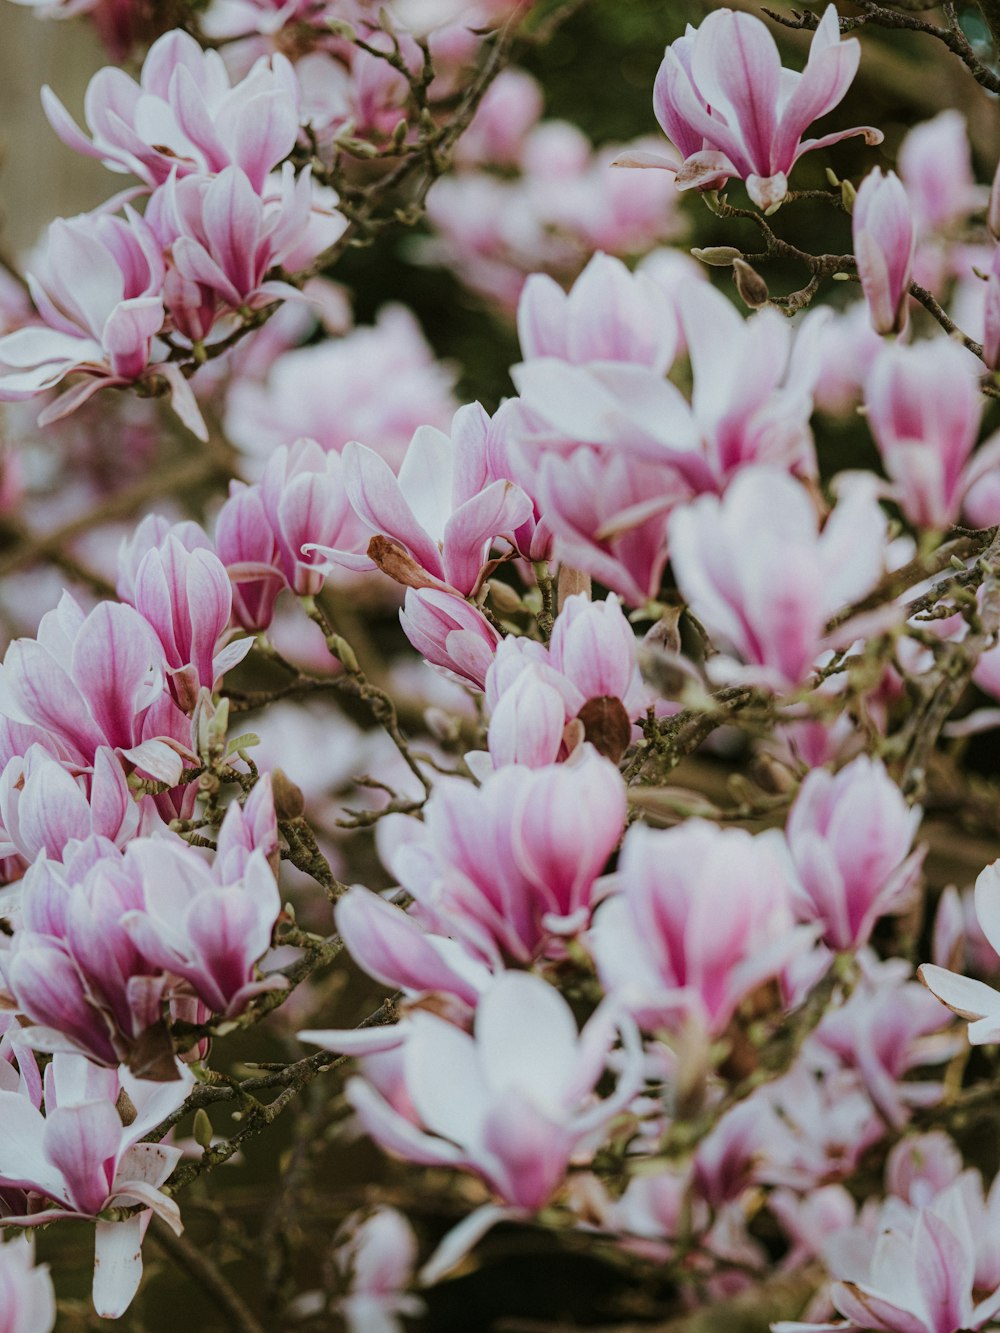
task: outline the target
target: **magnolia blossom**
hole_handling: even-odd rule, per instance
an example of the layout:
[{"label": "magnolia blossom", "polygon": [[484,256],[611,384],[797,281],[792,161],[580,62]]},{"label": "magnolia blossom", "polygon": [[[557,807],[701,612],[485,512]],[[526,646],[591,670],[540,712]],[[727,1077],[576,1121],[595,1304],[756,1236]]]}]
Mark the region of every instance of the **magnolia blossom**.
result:
[{"label": "magnolia blossom", "polygon": [[407,1287],[412,1283],[418,1250],[416,1237],[407,1219],[395,1208],[384,1206],[367,1215],[356,1213],[347,1218],[338,1233],[333,1262],[348,1284],[347,1293],[336,1303],[351,1333],[402,1333],[401,1315],[419,1316],[425,1305],[420,1298],[407,1292]]},{"label": "magnolia blossom", "polygon": [[425,807],[423,823],[405,816],[389,816],[380,823],[380,851],[389,869],[419,904],[420,918],[438,932],[458,938],[472,955],[495,967],[505,957],[522,963],[557,948],[559,938],[576,934],[588,925],[595,884],[620,837],[625,820],[625,789],[616,767],[583,745],[574,762],[530,769],[515,764],[496,770],[478,788],[463,780],[440,780]]},{"label": "magnolia blossom", "polygon": [[582,447],[565,456],[554,450],[543,454],[533,486],[539,509],[554,539],[554,556],[562,563],[588,573],[614,591],[630,606],[641,606],[658,594],[668,556],[666,533],[670,512],[690,495],[690,488],[673,468],[645,463],[615,452]]},{"label": "magnolia blossom", "polygon": [[[466,285],[513,315],[527,275],[545,271],[560,280],[579,271],[596,250],[628,257],[642,255],[679,231],[671,180],[656,173],[608,172],[617,150],[611,146],[596,150],[578,127],[565,121],[544,120],[528,128],[517,148],[517,174],[501,178],[491,171],[461,170],[437,180],[427,199],[428,217],[437,235],[421,249],[425,260],[452,268]],[[642,151],[642,141],[632,151]]]},{"label": "magnolia blossom", "polygon": [[67,375],[80,372],[85,379],[51,403],[38,418],[43,425],[69,415],[100,389],[160,376],[166,380],[177,413],[192,432],[205,439],[205,426],[186,380],[153,344],[164,323],[163,287],[165,270],[159,242],[148,224],[126,204],[123,218],[104,211],[55,221],[50,225],[45,253],[35,272],[26,276],[40,319],[0,338],[0,399],[17,400],[36,396],[60,384]]},{"label": "magnolia blossom", "polygon": [[[689,353],[694,381],[690,405],[673,382],[663,379],[662,368],[635,357],[578,364],[566,354],[536,356],[511,370],[523,403],[531,413],[566,439],[586,443],[674,471],[694,492],[721,491],[737,470],[755,463],[771,463],[806,473],[816,470],[808,422],[812,408],[811,389],[821,367],[818,340],[824,318],[812,316],[794,336],[786,318],[768,309],[745,320],[722,294],[702,282],[681,280],[672,301]],[[590,316],[614,324],[622,298],[591,281],[592,299],[606,302]],[[539,335],[533,330],[528,347],[539,344]]]},{"label": "magnolia blossom", "polygon": [[[478,1002],[473,1036],[425,1010],[411,1014],[402,1055],[402,1077],[416,1119],[407,1119],[362,1077],[350,1079],[345,1092],[368,1132],[386,1149],[412,1161],[469,1170],[479,1175],[503,1203],[526,1213],[542,1208],[560,1187],[572,1157],[592,1153],[602,1131],[632,1100],[641,1084],[641,1049],[635,1029],[606,1006],[599,1009],[579,1034],[569,1006],[555,989],[532,974],[511,972],[501,976]],[[626,1047],[616,1090],[601,1101],[592,1095],[620,1029]],[[302,1035],[324,1045],[322,1032]]]},{"label": "magnolia blossom", "polygon": [[672,364],[677,344],[677,322],[669,300],[652,278],[640,270],[633,273],[619,260],[598,252],[590,261],[568,294],[546,273],[529,276],[519,300],[517,318],[519,339],[523,358],[552,357],[574,364],[609,361],[645,365],[662,373]]},{"label": "magnolia blossom", "polygon": [[740,472],[722,499],[707,495],[673,513],[670,524],[671,557],[679,586],[694,612],[711,633],[736,652],[751,669],[723,668],[726,672],[782,689],[803,683],[826,643],[825,626],[830,616],[873,588],[882,571],[886,521],[868,487],[852,488],[836,506],[820,533],[816,510],[806,490],[786,474],[758,466]]},{"label": "magnolia blossom", "polygon": [[[963,1333],[990,1326],[1000,1310],[1000,1289],[994,1273],[988,1286],[978,1281],[976,1249],[982,1238],[977,1225],[986,1219],[970,1216],[963,1197],[963,1182],[956,1182],[927,1206],[918,1209],[913,1219],[894,1217],[877,1236],[866,1270],[854,1279],[834,1282],[830,1300],[847,1321],[821,1324],[784,1321],[771,1325],[775,1333],[835,1333],[839,1330],[885,1330],[889,1333]],[[987,1293],[976,1303],[973,1292]]]},{"label": "magnolia blossom", "polygon": [[947,232],[984,205],[987,190],[975,184],[966,119],[957,109],[947,109],[913,127],[901,142],[897,156],[898,168],[922,235]]},{"label": "magnolia blossom", "polygon": [[483,614],[468,602],[434,588],[408,588],[399,620],[408,640],[422,657],[453,679],[482,690],[496,650],[501,641],[500,636]]},{"label": "magnolia blossom", "polygon": [[825,1052],[835,1054],[845,1067],[858,1071],[870,1098],[886,1122],[898,1130],[907,1123],[911,1106],[933,1105],[941,1099],[943,1088],[940,1080],[902,1080],[910,1069],[949,1060],[962,1046],[951,1031],[942,1031],[947,1021],[939,1006],[936,1014],[931,999],[911,977],[911,966],[900,957],[879,961],[867,950],[858,954],[860,978],[848,1000],[838,1008],[828,1010],[810,1041]]},{"label": "magnolia blossom", "polygon": [[916,244],[916,229],[906,189],[894,172],[883,175],[881,168],[875,168],[865,179],[858,190],[852,213],[853,238],[859,273],[873,328],[880,334],[899,333],[905,329],[907,321],[907,301]]},{"label": "magnolia blossom", "polygon": [[408,999],[431,994],[451,999],[450,1013],[467,1020],[474,1011],[480,995],[488,989],[493,974],[486,965],[469,954],[460,941],[422,927],[415,917],[361,886],[353,886],[337,903],[335,913],[337,930],[353,959],[371,976],[387,985],[402,989]]},{"label": "magnolia blossom", "polygon": [[554,762],[585,739],[616,763],[632,739],[631,722],[644,714],[652,699],[639,674],[636,639],[616,597],[594,603],[582,593],[568,596],[553,626],[548,645],[510,635],[498,645],[485,679],[485,704],[490,716],[488,746],[495,768],[514,762],[536,767]]},{"label": "magnolia blossom", "polygon": [[463,408],[456,416],[451,437],[429,426],[417,429],[396,478],[379,454],[359,443],[349,443],[344,450],[344,483],[352,507],[372,535],[366,557],[316,544],[315,548],[331,562],[355,569],[380,568],[403,586],[468,595],[476,591],[486,574],[489,553],[497,538],[511,537],[514,530],[531,516],[532,503],[519,487],[506,480],[486,482],[486,461],[479,448],[481,433],[464,429],[466,420],[477,408]]},{"label": "magnolia blossom", "polygon": [[753,202],[765,210],[781,203],[788,190],[787,175],[803,153],[829,146],[853,135],[863,135],[869,144],[881,143],[882,133],[867,127],[846,129],[815,139],[801,139],[807,127],[840,103],[854,78],[860,58],[860,45],[855,37],[841,42],[836,9],[829,4],[816,30],[805,69],[799,74],[782,68],[777,46],[764,22],[749,14],[722,9],[709,14],[696,31],[689,25],[684,36],[668,47],[654,86],[654,109],[661,126],[685,159],[680,167],[663,160],[641,157],[635,165],[668,167],[677,172],[678,188],[717,188],[732,176],[742,179]]},{"label": "magnolia blossom", "polygon": [[880,762],[861,755],[835,775],[815,768],[804,781],[788,816],[786,835],[795,869],[793,891],[796,909],[803,919],[821,921],[824,941],[834,949],[856,948],[867,942],[878,916],[902,910],[911,896],[924,851],[908,854],[922,815],[920,807],[908,808],[903,796]]},{"label": "magnolia blossom", "polygon": [[56,608],[43,616],[35,639],[17,639],[8,648],[0,674],[0,714],[19,725],[18,739],[22,745],[37,740],[60,757],[88,769],[100,747],[108,747],[153,779],[178,784],[185,762],[197,760],[191,749],[191,724],[166,691],[166,663],[161,642],[147,620],[130,606],[104,601],[87,615],[67,592]]},{"label": "magnolia blossom", "polygon": [[244,170],[230,165],[215,176],[172,176],[152,196],[145,214],[161,245],[169,253],[174,283],[166,289],[175,324],[187,335],[199,341],[212,329],[216,304],[232,311],[257,308],[279,299],[299,296],[298,290],[283,280],[265,278],[274,269],[310,257],[306,241],[313,222],[313,186],[308,169],[297,175],[287,163],[275,188],[259,195]]},{"label": "magnolia blossom", "polygon": [[777,975],[791,956],[810,941],[808,933],[794,926],[789,888],[778,843],[768,835],[753,837],[741,829],[720,829],[702,820],[690,820],[675,829],[654,831],[638,823],[628,831],[612,884],[616,892],[597,912],[591,938],[604,989],[628,1008],[644,1028],[678,1028],[689,1022],[715,1036],[726,1028],[739,1002],[765,981]]},{"label": "magnolia blossom", "polygon": [[908,520],[917,526],[941,532],[957,521],[966,491],[997,464],[1000,440],[992,440],[972,457],[983,407],[972,362],[967,352],[949,339],[938,338],[908,346],[885,347],[875,362],[865,388],[866,417],[893,485],[893,493]]},{"label": "magnolia blossom", "polygon": [[[962,976],[937,965],[924,963],[917,972],[926,987],[954,1012],[969,1020],[968,1036],[971,1044],[987,1044],[1000,1040],[1000,992],[980,981]],[[994,862],[983,870],[977,878],[975,888],[975,908],[979,926],[987,941],[996,950],[1000,945],[1000,862]]]},{"label": "magnolia blossom", "polygon": [[137,834],[140,822],[140,807],[129,791],[124,768],[109,748],[102,746],[95,752],[92,770],[79,771],[76,765],[62,761],[43,745],[33,741],[22,755],[11,755],[0,775],[0,857],[17,853],[30,863],[42,855],[61,860],[74,845],[96,834],[121,847]]},{"label": "magnolia blossom", "polygon": [[1000,245],[994,249],[992,261],[987,279],[987,285],[984,309],[983,358],[989,368],[995,370],[1000,366]]},{"label": "magnolia blossom", "polygon": [[162,543],[146,552],[136,570],[131,602],[154,629],[163,649],[172,693],[181,709],[191,713],[203,687],[212,692],[225,672],[242,660],[254,642],[247,637],[220,650],[220,639],[229,626],[232,603],[232,587],[225,567],[213,551],[201,547],[189,551],[178,537],[169,533]]},{"label": "magnolia blossom", "polygon": [[60,864],[42,857],[30,867],[21,889],[22,914],[2,967],[17,1007],[35,1023],[25,1037],[42,1050],[80,1050],[97,1063],[114,1066],[123,1061],[153,1077],[173,1077],[172,1064],[163,1065],[157,1033],[161,1030],[164,1002],[176,994],[195,995],[211,1012],[233,1017],[257,992],[285,984],[281,977],[256,979],[254,966],[269,946],[281,899],[267,860],[277,846],[269,783],[262,783],[244,811],[234,804],[220,830],[215,861],[211,868],[179,838],[134,838],[121,855],[109,842],[95,838],[78,845]]},{"label": "magnolia blossom", "polygon": [[340,452],[349,440],[368,442],[397,470],[415,430],[423,424],[446,430],[458,406],[451,393],[452,373],[436,361],[411,311],[398,304],[382,308],[374,325],[355,328],[343,337],[284,352],[269,361],[259,381],[240,375],[229,392],[225,424],[228,436],[251,456],[268,458],[276,447],[303,437],[316,440],[324,450]]},{"label": "magnolia blossom", "polygon": [[299,129],[299,90],[293,67],[282,54],[258,62],[245,78],[233,87],[220,53],[203,49],[191,36],[178,29],[159,38],[148,51],[138,84],[122,70],[107,66],[91,78],[85,101],[85,116],[93,138],[86,138],[49,87],[41,92],[46,113],[60,139],[75,151],[100,159],[113,170],[133,173],[150,186],[160,185],[172,174],[213,174],[232,164],[245,172],[255,190],[260,192],[269,173],[292,151]]},{"label": "magnolia blossom", "polygon": [[47,1265],[35,1267],[33,1238],[24,1236],[6,1241],[0,1248],[0,1333],[50,1333],[55,1324],[56,1314],[55,1296]]},{"label": "magnolia blossom", "polygon": [[[96,1221],[93,1298],[96,1311],[102,1318],[120,1318],[131,1302],[142,1276],[141,1240],[154,1212],[177,1234],[182,1228],[177,1204],[160,1190],[181,1156],[181,1148],[143,1141],[163,1119],[180,1106],[193,1084],[192,1074],[178,1066],[174,1083],[144,1083],[123,1070],[99,1069],[79,1055],[56,1054],[45,1071],[43,1111],[6,1064],[0,1062],[0,1112],[5,1128],[0,1147],[0,1189],[4,1201],[0,1225],[31,1227],[62,1218],[95,1218],[112,1206],[137,1210],[123,1222]],[[134,1119],[124,1127],[116,1105],[123,1093],[135,1111]],[[0,1320],[9,1313],[5,1304]]]}]

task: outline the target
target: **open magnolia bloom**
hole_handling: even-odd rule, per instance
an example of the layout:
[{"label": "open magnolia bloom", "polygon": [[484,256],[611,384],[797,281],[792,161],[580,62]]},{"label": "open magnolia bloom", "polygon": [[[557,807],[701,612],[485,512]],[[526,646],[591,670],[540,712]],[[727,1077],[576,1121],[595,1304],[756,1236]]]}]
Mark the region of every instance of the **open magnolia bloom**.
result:
[{"label": "open magnolia bloom", "polygon": [[788,173],[803,154],[861,134],[871,146],[882,142],[882,132],[868,127],[854,127],[814,139],[801,138],[809,125],[838,105],[853,81],[860,59],[860,45],[854,37],[841,42],[837,12],[830,4],[817,27],[805,69],[799,74],[782,67],[777,46],[766,25],[752,15],[720,9],[709,14],[697,30],[691,27],[668,48],[654,87],[654,109],[661,126],[685,159],[680,165],[646,156],[619,159],[620,165],[659,166],[676,171],[678,188],[719,188],[730,176],[742,179],[753,202],[765,210],[780,204],[788,190]]},{"label": "open magnolia bloom", "polygon": [[[80,1055],[58,1053],[47,1068],[44,1081],[44,1113],[29,1081],[17,1075],[9,1063],[0,1062],[0,1116],[5,1130],[0,1148],[0,1192],[4,1201],[0,1225],[29,1227],[68,1217],[98,1219],[108,1207],[137,1208],[125,1221],[97,1220],[93,1298],[97,1313],[104,1318],[118,1318],[129,1306],[142,1277],[141,1240],[154,1212],[178,1234],[182,1228],[177,1204],[160,1190],[182,1154],[178,1147],[142,1141],[184,1100],[195,1082],[190,1072],[179,1066],[175,1082],[153,1083],[135,1079],[125,1070],[100,1069]],[[135,1113],[128,1126],[123,1125],[118,1106],[129,1104]]]},{"label": "open magnolia bloom", "polygon": [[[980,1045],[1000,1041],[1000,992],[985,983],[928,963],[919,967],[918,976],[931,992],[958,1015],[969,1020],[968,1036],[971,1044]],[[991,946],[1000,953],[1000,861],[994,861],[978,875],[975,887],[975,908],[980,928]]]},{"label": "open magnolia bloom", "polygon": [[[453,1266],[484,1230],[503,1217],[523,1217],[540,1209],[556,1194],[572,1161],[589,1159],[600,1143],[601,1134],[635,1097],[643,1082],[643,1056],[637,1028],[614,1001],[601,1005],[580,1033],[567,1001],[550,985],[530,973],[508,972],[499,977],[478,1002],[473,1035],[429,1012],[417,1010],[408,1017],[398,1058],[400,1081],[391,1101],[365,1077],[353,1077],[345,1091],[363,1126],[382,1147],[408,1161],[472,1171],[484,1181],[500,1204],[479,1209],[449,1235],[430,1264],[438,1277]],[[616,1088],[601,1100],[593,1094],[620,1033],[623,1045]],[[355,1033],[311,1031],[300,1036],[331,1050],[353,1049]]]}]

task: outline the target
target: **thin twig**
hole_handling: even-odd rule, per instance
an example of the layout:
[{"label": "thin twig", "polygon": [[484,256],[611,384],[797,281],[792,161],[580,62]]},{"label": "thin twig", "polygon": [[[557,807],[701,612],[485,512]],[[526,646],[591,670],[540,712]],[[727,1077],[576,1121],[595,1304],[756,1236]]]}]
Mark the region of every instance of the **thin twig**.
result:
[{"label": "thin twig", "polygon": [[221,1312],[226,1316],[228,1327],[235,1333],[266,1333],[264,1326],[260,1323],[235,1289],[201,1248],[195,1245],[184,1236],[176,1234],[157,1216],[152,1223],[151,1230],[158,1246],[207,1293]]}]

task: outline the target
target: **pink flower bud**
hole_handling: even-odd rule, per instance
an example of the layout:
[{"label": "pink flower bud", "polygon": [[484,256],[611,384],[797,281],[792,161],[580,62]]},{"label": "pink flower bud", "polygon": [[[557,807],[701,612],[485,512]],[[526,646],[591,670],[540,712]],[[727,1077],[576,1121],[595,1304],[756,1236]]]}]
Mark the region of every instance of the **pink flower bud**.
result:
[{"label": "pink flower bud", "polygon": [[983,407],[974,370],[976,363],[965,350],[949,339],[938,338],[908,346],[885,347],[876,361],[865,388],[866,417],[906,518],[916,526],[942,532],[957,520],[970,476],[966,467],[977,437]]},{"label": "pink flower bud", "polygon": [[835,775],[816,768],[805,779],[789,814],[786,834],[796,874],[792,892],[800,919],[822,923],[824,943],[837,950],[858,948],[867,941],[879,916],[902,910],[912,893],[924,850],[908,855],[923,812],[917,807],[911,809],[881,763],[861,755]]},{"label": "pink flower bud", "polygon": [[477,609],[465,600],[435,589],[409,589],[400,616],[401,625],[409,641],[424,658],[450,676],[481,690],[485,688],[486,676],[500,641],[500,635]]},{"label": "pink flower bud", "polygon": [[874,329],[881,334],[901,333],[907,322],[907,300],[916,243],[914,220],[905,188],[894,172],[883,175],[881,168],[875,168],[863,181],[858,191],[853,210],[852,229],[859,275]]}]

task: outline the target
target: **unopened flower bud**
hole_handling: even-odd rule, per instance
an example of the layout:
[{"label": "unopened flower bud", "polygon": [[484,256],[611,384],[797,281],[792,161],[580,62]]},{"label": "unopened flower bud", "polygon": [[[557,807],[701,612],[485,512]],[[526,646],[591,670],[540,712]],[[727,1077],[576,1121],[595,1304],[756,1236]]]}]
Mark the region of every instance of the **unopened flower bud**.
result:
[{"label": "unopened flower bud", "polygon": [[742,260],[742,253],[738,248],[731,246],[712,246],[703,248],[699,247],[692,248],[691,253],[694,258],[712,266],[726,267],[731,265],[737,260]]},{"label": "unopened flower bud", "polygon": [[742,259],[735,259],[732,264],[734,280],[738,293],[746,305],[752,309],[757,309],[766,305],[770,297],[766,282],[756,270]]},{"label": "unopened flower bud", "polygon": [[352,25],[344,20],[336,18],[328,18],[326,21],[326,26],[331,35],[342,38],[348,41],[355,41],[357,35],[355,30]]},{"label": "unopened flower bud", "polygon": [[303,816],[305,809],[305,799],[300,787],[296,784],[279,768],[274,768],[271,773],[272,790],[276,817],[280,821],[294,820]]},{"label": "unopened flower bud", "polygon": [[498,580],[490,580],[488,584],[489,594],[489,600],[494,610],[501,615],[509,615],[524,612],[525,608],[521,598],[517,592],[508,585]]},{"label": "unopened flower bud", "polygon": [[193,1124],[193,1136],[197,1144],[204,1149],[208,1149],[211,1145],[214,1133],[212,1123],[204,1107],[199,1107],[195,1113]]}]

